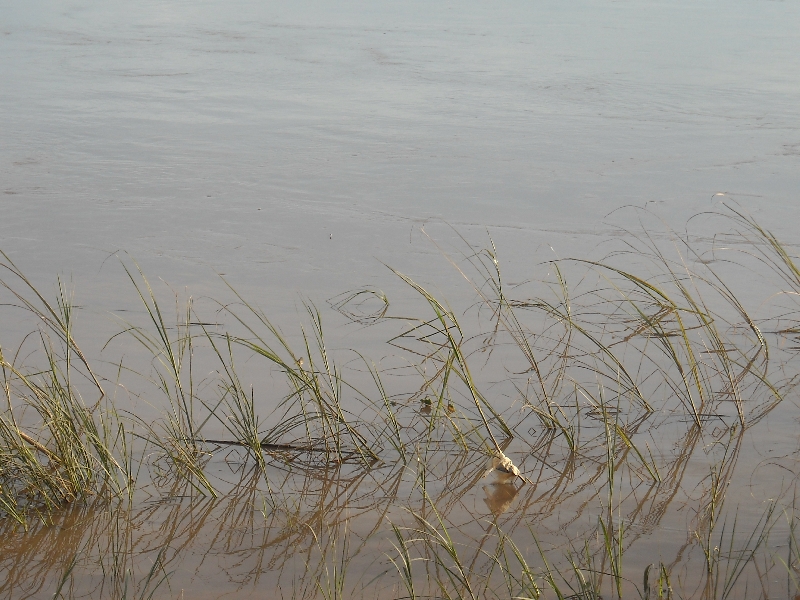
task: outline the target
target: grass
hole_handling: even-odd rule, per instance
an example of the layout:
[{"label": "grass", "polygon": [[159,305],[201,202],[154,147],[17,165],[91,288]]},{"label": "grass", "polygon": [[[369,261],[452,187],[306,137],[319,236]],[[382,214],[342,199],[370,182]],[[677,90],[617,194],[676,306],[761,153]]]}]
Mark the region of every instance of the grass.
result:
[{"label": "grass", "polygon": [[[780,342],[800,331],[795,300],[800,289],[800,271],[789,249],[735,206],[721,215],[736,246],[716,268],[701,257],[724,252],[715,244],[702,248],[686,236],[646,229],[625,238],[625,247],[601,260],[563,259],[539,264],[550,274],[523,286],[507,284],[494,241],[475,247],[461,237],[455,251],[443,253],[471,290],[466,311],[455,308],[408,275],[391,272],[422,303],[417,315],[399,314],[384,292],[366,288],[343,294],[329,303],[342,319],[384,335],[392,354],[377,362],[359,352],[330,349],[321,311],[311,302],[303,303],[300,328],[288,334],[226,281],[230,300],[207,306],[151,283],[134,263],[121,264],[142,309],[122,326],[103,351],[134,342],[141,352],[109,361],[90,361],[76,342],[75,310],[70,291],[59,281],[54,302],[48,301],[5,254],[1,265],[10,308],[35,319],[39,327],[12,350],[0,350],[4,403],[0,418],[0,561],[4,596],[23,597],[34,579],[52,582],[51,598],[87,594],[86,572],[102,573],[92,581],[106,598],[176,597],[198,548],[206,547],[242,590],[266,580],[295,597],[514,598],[705,598],[769,597],[774,573],[783,573],[791,594],[797,591],[793,474],[787,475],[760,510],[728,506],[743,448],[759,441],[759,428],[779,408],[784,412],[799,380],[793,348]],[[644,556],[637,550],[685,514],[685,539]],[[757,280],[768,303],[752,304],[736,290]],[[158,411],[121,411],[128,400],[146,401]],[[789,540],[786,556],[773,550],[777,530]],[[487,475],[486,462],[507,471]],[[58,540],[65,552],[48,552]]]},{"label": "grass", "polygon": [[[30,369],[18,364],[23,346],[10,356],[0,348],[0,372],[5,406],[0,417],[0,503],[6,515],[25,527],[31,517],[45,520],[60,507],[75,501],[85,501],[91,496],[100,494],[112,497],[131,485],[128,457],[124,451],[130,443],[130,433],[118,416],[114,407],[108,403],[96,376],[73,338],[73,312],[69,293],[60,281],[56,306],[48,303],[30,284],[6,256],[4,266],[34,298],[28,298],[20,290],[13,293],[14,298],[40,321],[41,326],[35,337],[39,344],[45,363],[38,369]],[[90,382],[100,396],[90,406],[85,403],[75,383],[76,379]],[[34,413],[39,423],[32,430],[25,426]],[[0,285],[12,290],[10,282],[0,280]]]}]

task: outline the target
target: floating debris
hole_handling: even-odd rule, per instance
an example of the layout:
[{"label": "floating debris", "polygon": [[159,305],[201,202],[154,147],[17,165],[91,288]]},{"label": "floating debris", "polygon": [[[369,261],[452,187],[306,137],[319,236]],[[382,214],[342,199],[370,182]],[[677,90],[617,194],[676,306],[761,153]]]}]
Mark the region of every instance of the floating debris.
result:
[{"label": "floating debris", "polygon": [[498,448],[495,455],[489,460],[488,467],[484,477],[494,470],[517,477],[518,477],[527,483],[531,483],[528,479],[523,476],[518,468],[513,464],[512,460],[508,457]]}]

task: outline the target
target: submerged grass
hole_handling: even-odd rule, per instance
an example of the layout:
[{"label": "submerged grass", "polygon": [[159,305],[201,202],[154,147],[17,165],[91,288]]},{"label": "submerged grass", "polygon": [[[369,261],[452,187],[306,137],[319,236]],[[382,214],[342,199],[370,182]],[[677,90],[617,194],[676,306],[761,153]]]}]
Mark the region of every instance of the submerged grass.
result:
[{"label": "submerged grass", "polygon": [[[691,240],[668,231],[665,239],[648,230],[626,237],[626,248],[601,260],[567,259],[545,262],[536,295],[506,283],[495,242],[475,248],[461,237],[461,256],[446,255],[471,288],[475,303],[462,314],[411,277],[391,270],[425,304],[422,316],[393,314],[386,294],[366,288],[339,296],[330,305],[352,322],[389,331],[386,340],[400,357],[387,368],[357,352],[346,362],[326,342],[321,311],[305,302],[300,332],[289,336],[232,286],[233,302],[217,303],[214,322],[204,321],[194,302],[171,292],[175,318],[138,267],[122,266],[142,307],[141,322],[126,321],[111,343],[131,338],[146,352],[147,362],[134,368],[116,360],[116,379],[100,377],[75,340],[73,300],[62,282],[51,304],[4,254],[0,285],[40,327],[12,352],[0,350],[4,405],[0,414],[0,531],[30,530],[29,537],[84,507],[107,507],[108,528],[73,525],[79,549],[41,568],[57,570],[51,597],[78,597],[75,574],[100,564],[103,597],[150,598],[174,595],[168,583],[190,541],[217,522],[213,537],[239,565],[246,536],[257,559],[246,579],[254,586],[265,573],[282,573],[297,556],[313,581],[293,580],[292,596],[336,599],[361,595],[412,598],[651,599],[748,597],[757,580],[761,596],[768,597],[768,571],[781,567],[791,594],[798,590],[794,503],[786,507],[789,547],[786,559],[769,549],[780,501],[773,498],[743,532],[738,511],[728,512],[726,499],[746,435],[790,394],[800,380],[793,354],[768,343],[770,335],[794,336],[799,331],[795,299],[800,289],[800,270],[788,248],[736,207],[724,214],[742,248],[715,270]],[[672,563],[661,554],[634,560],[638,573],[629,568],[631,547],[658,528],[677,494],[696,515]],[[734,267],[740,275],[777,275],[780,309],[756,319],[738,293]],[[163,411],[155,420],[120,410],[103,385],[152,401]],[[690,456],[705,452],[712,470],[693,490],[682,490]],[[450,515],[479,515],[464,505],[492,469],[498,478],[483,487],[488,512],[456,524]],[[283,384],[283,397],[264,411],[263,379],[247,380],[254,369]],[[19,597],[25,575],[0,558],[8,583],[0,591]],[[369,561],[370,578],[358,571],[368,548],[381,548],[389,567]],[[159,528],[140,548],[141,528],[158,513]],[[559,536],[541,532],[550,517],[559,521]],[[793,478],[777,491],[785,496],[794,490]],[[683,557],[700,552],[703,568]],[[653,433],[671,427],[667,442]],[[591,529],[578,522],[591,515]]]}]

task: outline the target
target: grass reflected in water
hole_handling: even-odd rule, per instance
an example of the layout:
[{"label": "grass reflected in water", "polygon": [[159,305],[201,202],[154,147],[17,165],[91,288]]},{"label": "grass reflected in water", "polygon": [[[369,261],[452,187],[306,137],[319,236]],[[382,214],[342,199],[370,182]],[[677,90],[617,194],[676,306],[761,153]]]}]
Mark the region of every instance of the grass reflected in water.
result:
[{"label": "grass reflected in water", "polygon": [[[621,236],[621,248],[600,260],[560,259],[534,265],[540,278],[511,286],[504,279],[497,248],[460,241],[456,251],[443,253],[468,284],[471,295],[458,310],[407,275],[394,272],[420,302],[417,315],[397,314],[385,293],[366,288],[340,295],[329,306],[357,326],[381,332],[391,352],[378,363],[358,352],[331,351],[325,341],[322,310],[307,302],[299,333],[288,335],[230,285],[230,300],[211,304],[212,318],[175,294],[173,312],[134,264],[122,262],[144,309],[140,321],[126,321],[107,347],[134,342],[149,358],[91,362],[73,339],[72,305],[65,285],[50,304],[4,254],[2,284],[15,308],[37,318],[38,329],[1,358],[5,404],[0,420],[0,590],[5,598],[129,598],[261,596],[293,598],[750,598],[798,593],[795,503],[796,343],[800,271],[788,249],[735,206],[716,215],[725,235],[701,240],[653,225]],[[121,410],[130,398],[146,399],[162,412],[156,420]],[[263,390],[267,376],[284,386],[284,396],[266,411]]]}]

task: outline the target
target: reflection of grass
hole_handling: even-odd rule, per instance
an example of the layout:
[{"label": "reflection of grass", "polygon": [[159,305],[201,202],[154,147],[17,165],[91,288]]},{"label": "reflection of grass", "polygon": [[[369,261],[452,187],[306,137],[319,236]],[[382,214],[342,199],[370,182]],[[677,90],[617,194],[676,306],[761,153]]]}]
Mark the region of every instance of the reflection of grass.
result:
[{"label": "reflection of grass", "polygon": [[[775,503],[745,533],[723,507],[744,438],[799,382],[789,355],[767,345],[766,327],[789,335],[800,327],[790,300],[800,291],[800,272],[788,250],[747,216],[735,211],[728,215],[745,250],[727,264],[777,275],[782,312],[775,321],[756,320],[733,292],[738,282],[708,267],[689,268],[701,251],[676,235],[666,245],[649,232],[630,239],[626,253],[602,260],[560,260],[544,265],[551,273],[532,294],[506,284],[496,247],[468,248],[459,259],[448,258],[472,286],[476,309],[462,314],[406,275],[394,273],[423,299],[426,313],[410,317],[392,314],[388,297],[369,288],[341,295],[331,305],[352,321],[369,327],[404,327],[387,336],[401,366],[382,367],[360,354],[343,364],[326,344],[320,310],[307,302],[298,336],[285,335],[259,308],[229,286],[235,301],[214,307],[231,322],[226,326],[202,320],[194,301],[175,301],[175,319],[168,318],[159,294],[137,268],[124,268],[143,306],[143,323],[126,322],[122,332],[146,350],[149,364],[135,368],[116,361],[116,389],[150,388],[134,394],[165,408],[155,421],[120,413],[73,337],[74,308],[62,284],[55,303],[48,303],[6,256],[1,265],[10,279],[0,283],[14,301],[42,324],[14,353],[0,352],[5,407],[0,415],[0,533],[0,556],[14,556],[12,540],[30,540],[30,573],[0,563],[9,576],[0,591],[12,594],[31,577],[57,582],[56,596],[80,595],[74,575],[99,564],[103,597],[156,597],[198,536],[211,536],[216,554],[229,556],[253,586],[265,573],[280,572],[299,559],[315,582],[293,587],[301,597],[345,598],[357,587],[391,579],[407,598],[522,598],[677,597],[679,592],[709,599],[735,597],[751,575],[763,582],[763,559],[779,565],[767,550]],[[682,548],[671,563],[659,555],[640,575],[630,576],[630,551],[647,527],[654,532],[684,484],[689,461],[698,448],[712,458],[713,468],[689,502],[697,514],[686,547],[703,553],[703,578],[685,564]],[[286,387],[273,412],[261,413],[263,391],[242,374],[259,362]],[[584,516],[592,516],[594,528],[554,549],[536,529],[557,515],[563,536]],[[400,578],[383,570],[373,578],[353,571],[356,560],[377,544],[390,559]],[[513,457],[524,481],[483,484],[487,453],[497,464]],[[47,553],[54,539],[41,528],[69,516],[73,521],[68,552]],[[792,509],[790,550],[784,562],[794,592],[797,557]],[[484,489],[489,515],[464,508],[474,491]],[[449,515],[471,510],[476,516],[458,525]],[[205,434],[213,425],[225,431],[217,440]],[[670,427],[666,443],[654,434]]]}]

